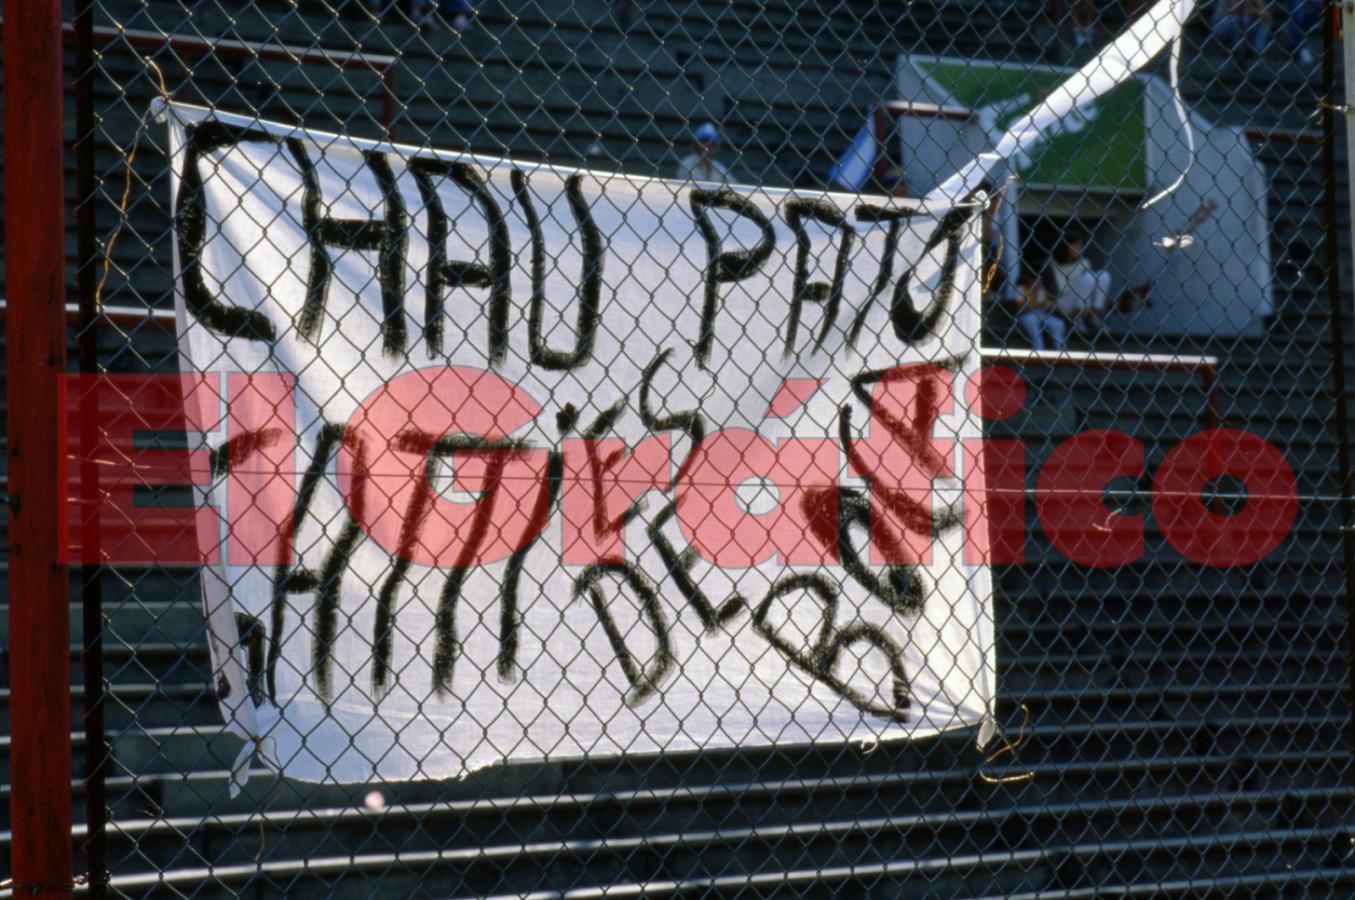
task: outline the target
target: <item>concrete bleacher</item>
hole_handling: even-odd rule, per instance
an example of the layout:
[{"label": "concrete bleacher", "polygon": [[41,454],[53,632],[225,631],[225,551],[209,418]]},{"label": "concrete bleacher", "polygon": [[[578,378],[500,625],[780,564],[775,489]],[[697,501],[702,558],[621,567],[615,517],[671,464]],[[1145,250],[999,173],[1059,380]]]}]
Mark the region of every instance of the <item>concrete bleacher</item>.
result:
[{"label": "concrete bleacher", "polygon": [[[1148,517],[1146,558],[1113,571],[1067,564],[1042,535],[1031,506],[1027,564],[998,571],[996,601],[1000,720],[1013,737],[1030,710],[1023,745],[989,766],[965,735],[867,749],[853,746],[678,754],[497,766],[456,782],[319,786],[281,780],[258,768],[240,798],[228,797],[228,771],[240,742],[222,733],[193,573],[120,569],[103,573],[110,868],[115,892],[133,896],[521,896],[643,896],[679,893],[798,896],[833,890],[851,896],[1097,895],[1097,888],[1228,897],[1260,892],[1349,897],[1355,886],[1346,620],[1343,599],[1325,282],[1314,274],[1281,281],[1279,312],[1264,338],[1158,343],[1154,352],[1215,354],[1224,424],[1253,430],[1279,445],[1295,468],[1303,501],[1293,537],[1264,563],[1232,571],[1206,570],[1181,560]],[[719,117],[739,176],[768,185],[822,186],[833,155],[850,140],[871,101],[888,96],[896,53],[920,48],[953,56],[1046,60],[1050,42],[1041,0],[803,3],[792,0],[642,0],[644,18],[623,32],[606,2],[486,0],[466,35],[431,34],[317,1],[204,5],[188,14],[181,4],[107,0],[97,24],[399,54],[401,110],[394,127],[400,141],[662,175],[683,151],[691,117]],[[1146,442],[1149,473],[1181,439],[1203,428],[1205,397],[1192,373],[1030,369],[1031,407],[993,432],[1027,440],[1030,487],[1053,446],[1086,428],[1121,428]],[[164,53],[156,56],[175,95],[321,128],[380,134],[377,78],[274,63],[198,61],[189,76]],[[107,304],[166,307],[172,290],[162,129],[152,123],[137,146],[137,186],[115,249]],[[1222,122],[1293,129],[1317,100],[1316,76],[1274,58],[1255,67],[1219,66],[1206,45],[1191,55],[1185,93]],[[97,230],[111,234],[124,175],[122,149],[157,90],[143,63],[124,47],[106,48],[95,88],[99,113]],[[1257,145],[1270,172],[1274,260],[1300,235],[1321,252],[1319,145],[1269,140]],[[147,326],[100,333],[101,358],[112,371],[173,370],[173,336]],[[73,694],[76,820],[83,822],[82,692]],[[72,684],[80,685],[83,637],[72,576]],[[8,736],[0,737],[0,821],[8,825]],[[1124,502],[1129,513],[1148,513],[1147,480]],[[0,684],[0,732],[8,733],[8,680]],[[369,790],[384,794],[385,812],[363,807]],[[1106,349],[1136,352],[1152,344],[1139,339]],[[995,786],[978,774],[1031,778]]]}]

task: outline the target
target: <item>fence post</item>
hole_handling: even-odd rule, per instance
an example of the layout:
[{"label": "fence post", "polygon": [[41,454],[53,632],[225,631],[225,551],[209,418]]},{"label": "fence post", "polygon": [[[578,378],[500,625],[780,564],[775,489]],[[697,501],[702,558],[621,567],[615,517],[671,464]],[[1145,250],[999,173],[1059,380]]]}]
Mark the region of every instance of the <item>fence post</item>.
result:
[{"label": "fence post", "polygon": [[[94,30],[95,0],[78,0],[75,15],[75,133],[77,248],[76,281],[79,310],[76,343],[79,371],[86,374],[98,372],[98,257],[95,215],[97,191],[94,98],[95,65]],[[82,846],[84,871],[88,874],[88,900],[102,900],[106,895],[106,755],[104,728],[103,619],[101,587],[104,569],[98,565],[84,565],[80,573],[80,602],[83,622],[81,651],[84,691],[83,718],[85,747],[84,776],[85,839]],[[87,394],[79,398],[79,481],[82,497],[98,497],[99,467],[95,461],[98,438],[97,396]],[[100,508],[84,504],[79,509],[81,547],[97,556],[100,546]]]},{"label": "fence post", "polygon": [[8,387],[9,580],[11,721],[11,852],[15,895],[72,896],[69,604],[67,572],[58,552],[63,535],[58,475],[64,468],[64,449],[58,444],[59,386],[65,355],[64,151],[62,98],[62,16],[60,0],[5,0],[3,48],[5,219],[7,277],[6,340]]},{"label": "fence post", "polygon": [[[1355,100],[1355,48],[1355,3],[1347,1],[1339,3],[1340,15],[1340,37],[1344,53],[1343,63],[1344,91],[1343,97],[1339,102],[1345,106],[1344,116],[1347,147],[1355,146],[1355,115],[1351,114],[1349,107]],[[1355,180],[1348,184],[1348,198],[1351,210],[1355,212]],[[1351,178],[1355,179],[1355,157],[1348,152],[1347,164]],[[1334,95],[1327,98],[1329,104],[1338,103]],[[1335,43],[1336,37],[1332,36],[1330,40],[1331,45]],[[1334,46],[1330,52],[1335,53]]]}]

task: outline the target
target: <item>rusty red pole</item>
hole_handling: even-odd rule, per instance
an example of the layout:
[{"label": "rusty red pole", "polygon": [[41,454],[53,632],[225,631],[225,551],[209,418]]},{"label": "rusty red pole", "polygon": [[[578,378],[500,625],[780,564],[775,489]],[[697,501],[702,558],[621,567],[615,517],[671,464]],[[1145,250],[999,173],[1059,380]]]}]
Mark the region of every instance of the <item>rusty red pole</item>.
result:
[{"label": "rusty red pole", "polygon": [[9,574],[11,723],[11,855],[14,896],[72,896],[69,607],[67,572],[58,555],[63,497],[58,492],[64,449],[58,445],[59,387],[65,356],[65,295],[62,73],[62,17],[60,0],[4,0],[3,54],[6,295],[6,344],[8,383]]}]

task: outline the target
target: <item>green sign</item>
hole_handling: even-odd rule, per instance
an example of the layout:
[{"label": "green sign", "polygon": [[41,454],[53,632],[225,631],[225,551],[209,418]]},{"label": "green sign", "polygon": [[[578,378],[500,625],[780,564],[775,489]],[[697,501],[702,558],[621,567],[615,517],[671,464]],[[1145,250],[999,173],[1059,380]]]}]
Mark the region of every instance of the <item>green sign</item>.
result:
[{"label": "green sign", "polygon": [[[1133,78],[1085,108],[1070,115],[1035,149],[1027,163],[1018,169],[1022,179],[1030,183],[1144,193],[1147,188],[1145,84]],[[956,103],[974,110],[988,108],[994,113],[991,122],[998,133],[1020,115],[1026,113],[1070,75],[1072,70],[1007,66],[987,62],[913,60],[920,71],[953,97]]]}]

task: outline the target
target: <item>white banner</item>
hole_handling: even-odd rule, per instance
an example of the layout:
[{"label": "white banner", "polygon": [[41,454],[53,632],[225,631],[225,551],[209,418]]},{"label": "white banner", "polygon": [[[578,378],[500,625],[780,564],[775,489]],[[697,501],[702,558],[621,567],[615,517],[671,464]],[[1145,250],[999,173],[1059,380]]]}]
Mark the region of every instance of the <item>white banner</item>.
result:
[{"label": "white banner", "polygon": [[983,495],[975,454],[981,429],[965,388],[979,365],[978,209],[928,217],[872,198],[697,186],[382,145],[171,106],[179,321],[183,368],[220,379],[219,428],[206,435],[222,463],[204,498],[222,514],[199,538],[222,550],[203,576],[223,715],[273,769],[300,779],[351,781],[455,777],[500,760],[922,736],[991,722],[994,676],[990,573],[982,563],[987,534],[962,499]]}]

